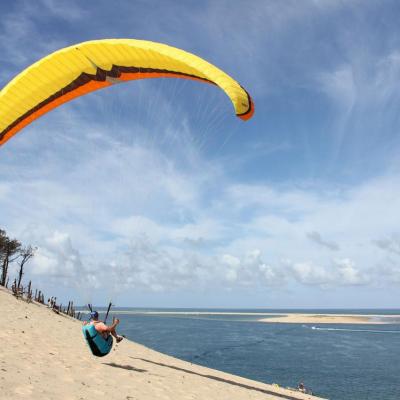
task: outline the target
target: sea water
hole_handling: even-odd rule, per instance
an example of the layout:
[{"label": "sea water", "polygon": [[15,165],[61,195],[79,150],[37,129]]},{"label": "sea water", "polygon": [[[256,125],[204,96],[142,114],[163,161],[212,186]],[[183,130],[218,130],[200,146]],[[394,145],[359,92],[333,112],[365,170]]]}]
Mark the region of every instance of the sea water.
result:
[{"label": "sea water", "polygon": [[[317,395],[334,400],[400,400],[400,321],[389,325],[317,324],[288,324],[264,323],[256,321],[261,317],[250,315],[216,315],[146,314],[146,310],[132,310],[136,314],[115,313],[121,320],[119,331],[130,339],[158,351],[190,362],[266,383],[276,383],[282,386],[296,387],[300,380]],[[400,310],[345,310],[349,314],[400,314]],[[337,313],[344,314],[343,310],[295,310],[301,313]],[[285,312],[281,310],[218,310],[233,312]],[[182,310],[158,310],[160,311],[183,311]]]}]

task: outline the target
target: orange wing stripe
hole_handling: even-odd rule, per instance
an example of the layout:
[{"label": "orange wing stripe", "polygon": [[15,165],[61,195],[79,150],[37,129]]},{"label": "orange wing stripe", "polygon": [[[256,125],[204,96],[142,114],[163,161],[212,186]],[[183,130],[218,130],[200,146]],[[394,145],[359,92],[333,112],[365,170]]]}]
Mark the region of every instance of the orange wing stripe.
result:
[{"label": "orange wing stripe", "polygon": [[142,72],[138,67],[120,67],[114,66],[110,71],[104,71],[99,68],[96,75],[83,74],[66,87],[53,95],[26,113],[4,130],[2,134],[0,132],[0,145],[2,145],[23,128],[32,122],[53,109],[75,98],[93,91],[112,85],[112,83],[106,80],[108,76],[123,81],[135,80],[151,78],[158,78],[162,77],[187,79],[205,82],[212,84],[214,83],[206,79],[196,76],[163,70],[162,71],[152,70]]}]

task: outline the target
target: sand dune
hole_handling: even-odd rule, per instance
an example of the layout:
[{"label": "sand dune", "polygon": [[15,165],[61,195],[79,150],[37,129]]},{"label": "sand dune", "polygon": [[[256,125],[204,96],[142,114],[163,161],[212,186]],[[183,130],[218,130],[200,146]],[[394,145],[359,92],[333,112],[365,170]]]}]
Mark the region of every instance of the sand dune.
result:
[{"label": "sand dune", "polygon": [[93,357],[86,345],[81,333],[81,323],[68,317],[56,314],[43,305],[29,304],[15,298],[7,291],[0,289],[0,308],[2,319],[0,334],[0,397],[9,400],[29,399],[36,400],[91,399],[95,396],[104,396],[108,399],[144,400],[163,399],[179,400],[188,399],[216,399],[220,400],[251,399],[318,399],[315,397],[258,382],[188,363],[157,352],[125,339],[113,349],[109,356],[102,358]]}]

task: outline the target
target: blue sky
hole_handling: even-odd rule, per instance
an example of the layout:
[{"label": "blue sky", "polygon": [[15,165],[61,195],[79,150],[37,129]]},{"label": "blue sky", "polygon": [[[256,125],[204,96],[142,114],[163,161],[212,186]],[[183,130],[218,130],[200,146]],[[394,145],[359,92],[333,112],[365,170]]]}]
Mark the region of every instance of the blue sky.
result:
[{"label": "blue sky", "polygon": [[0,224],[8,233],[39,248],[26,274],[45,292],[81,302],[107,303],[110,296],[118,305],[190,307],[397,307],[400,282],[400,165],[398,156],[400,148],[400,42],[399,27],[400,5],[395,1],[202,1],[146,1],[84,2],[40,1],[0,2],[0,86],[33,62],[62,47],[87,40],[106,38],[133,38],[157,41],[190,51],[217,65],[239,81],[252,95],[257,109],[254,118],[245,123],[235,118],[229,99],[216,88],[194,82],[170,79],[134,82],[93,93],[58,108],[26,128],[0,149]]}]

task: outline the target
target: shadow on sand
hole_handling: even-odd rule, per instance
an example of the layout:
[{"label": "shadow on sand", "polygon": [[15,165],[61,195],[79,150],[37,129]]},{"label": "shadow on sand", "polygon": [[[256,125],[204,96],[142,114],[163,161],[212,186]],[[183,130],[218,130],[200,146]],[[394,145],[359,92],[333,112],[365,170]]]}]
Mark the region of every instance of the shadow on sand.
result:
[{"label": "shadow on sand", "polygon": [[275,392],[266,389],[258,388],[258,387],[245,384],[237,382],[227,379],[216,376],[203,374],[198,373],[191,370],[186,369],[174,366],[145,359],[141,358],[131,357],[130,358],[143,361],[149,363],[160,366],[176,370],[210,379],[221,382],[247,389],[275,396],[281,398],[289,400],[298,400],[298,397],[293,397],[289,395]]},{"label": "shadow on sand", "polygon": [[135,368],[135,367],[128,365],[122,365],[114,363],[104,363],[102,364],[107,365],[115,368],[119,368],[131,371],[139,372],[144,373],[142,372],[147,372],[147,370]]}]

